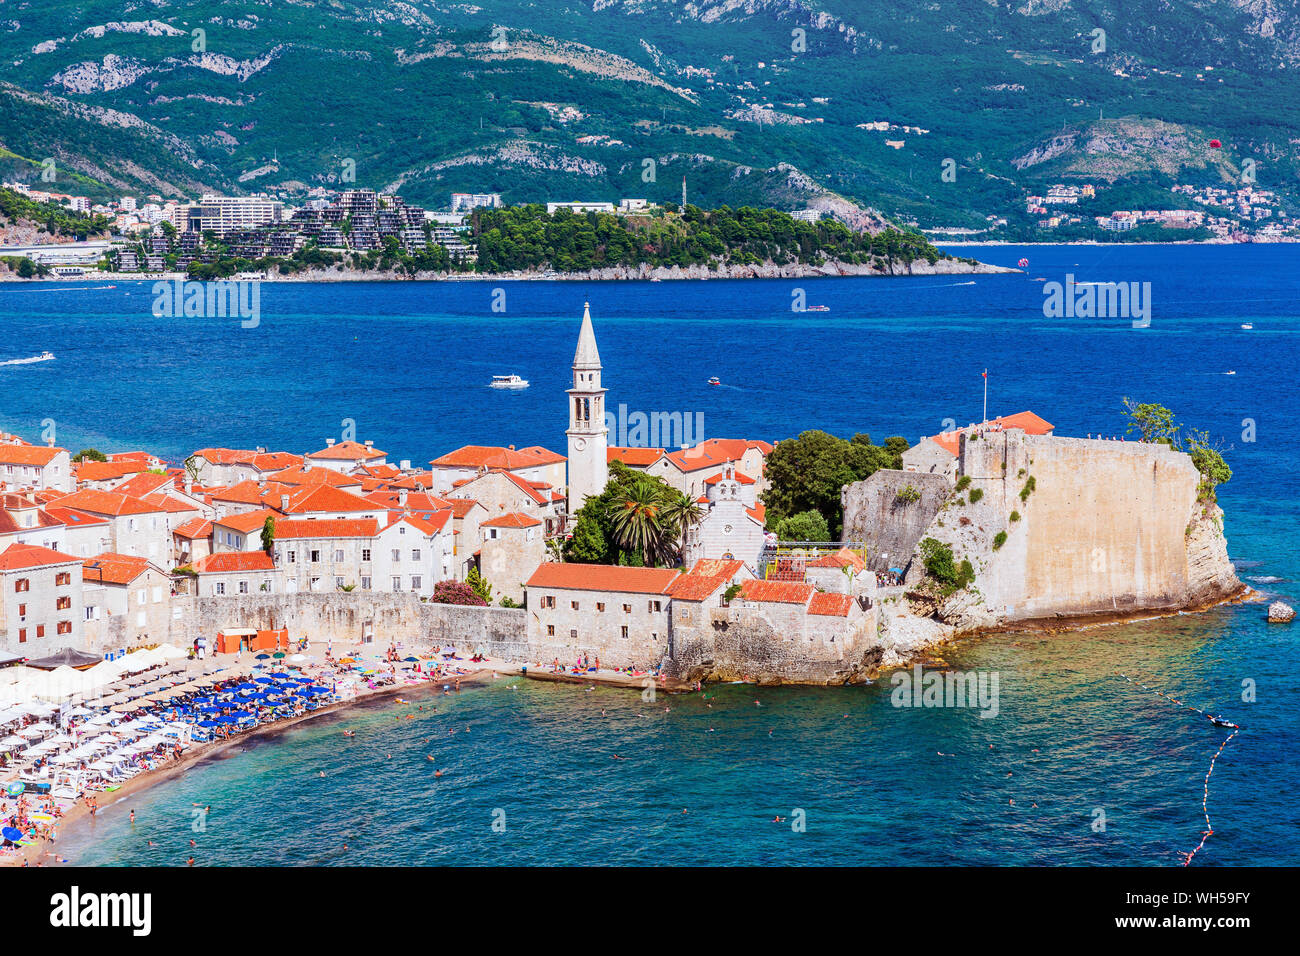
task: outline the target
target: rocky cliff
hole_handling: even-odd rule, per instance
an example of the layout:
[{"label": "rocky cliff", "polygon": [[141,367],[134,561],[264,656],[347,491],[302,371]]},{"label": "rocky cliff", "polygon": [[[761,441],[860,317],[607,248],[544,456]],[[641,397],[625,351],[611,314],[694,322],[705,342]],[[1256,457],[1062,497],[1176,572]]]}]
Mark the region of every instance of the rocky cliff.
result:
[{"label": "rocky cliff", "polygon": [[964,632],[1016,623],[1115,618],[1206,607],[1245,592],[1228,558],[1220,508],[1198,497],[1200,477],[1189,456],[1162,445],[1035,436],[1011,431],[962,442],[961,469],[970,480],[957,487],[924,534],[950,547],[956,563],[970,561],[975,580],[948,595],[929,582],[919,554],[913,557],[905,582],[910,589],[934,592],[937,617]]}]

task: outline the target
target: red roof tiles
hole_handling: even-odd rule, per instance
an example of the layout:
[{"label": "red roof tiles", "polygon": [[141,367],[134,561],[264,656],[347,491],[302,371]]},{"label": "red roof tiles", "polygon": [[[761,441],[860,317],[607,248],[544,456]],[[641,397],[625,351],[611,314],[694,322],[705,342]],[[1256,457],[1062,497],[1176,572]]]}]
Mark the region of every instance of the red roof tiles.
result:
[{"label": "red roof tiles", "polygon": [[666,594],[670,585],[680,575],[676,570],[587,564],[547,562],[542,563],[526,583],[525,587],[649,594]]}]

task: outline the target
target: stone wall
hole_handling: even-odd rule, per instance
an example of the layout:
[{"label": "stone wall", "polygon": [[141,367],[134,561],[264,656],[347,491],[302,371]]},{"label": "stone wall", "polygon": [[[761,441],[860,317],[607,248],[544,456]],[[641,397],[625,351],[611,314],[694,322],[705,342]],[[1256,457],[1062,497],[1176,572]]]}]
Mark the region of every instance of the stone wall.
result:
[{"label": "stone wall", "polygon": [[409,647],[453,646],[468,653],[480,651],[512,661],[529,660],[524,611],[495,607],[464,607],[422,602],[412,593],[334,592],[214,597],[179,597],[172,599],[173,617],[168,642],[187,648],[201,634],[211,641],[220,628],[246,627],[262,629],[287,628],[292,642],[306,635],[313,645],[360,640],[368,629],[376,645],[384,646],[399,640]]},{"label": "stone wall", "polygon": [[[1220,512],[1197,501],[1199,474],[1188,456],[1162,445],[1029,435],[1009,430],[962,442],[962,471],[972,479],[969,487],[942,509],[925,533],[951,545],[957,561],[970,559],[977,575],[974,585],[944,604],[943,618],[965,628],[1017,621],[1128,614],[1204,606],[1240,590],[1217,522]],[[921,570],[917,561],[908,574],[908,584],[920,583]],[[1034,488],[1023,501],[1019,496],[1032,476]],[[983,492],[978,503],[970,503],[971,491]],[[1005,532],[1005,542],[995,549],[995,536]]]},{"label": "stone wall", "polygon": [[805,614],[796,606],[765,603],[703,608],[700,626],[674,628],[674,657],[667,667],[670,675],[686,680],[756,680],[762,683],[788,682],[838,684],[862,681],[881,655],[876,632],[876,608],[863,611],[855,605],[849,619]]},{"label": "stone wall", "polygon": [[[866,546],[867,567],[873,570],[885,570],[891,566],[903,566],[948,496],[952,486],[951,480],[940,474],[881,469],[867,479],[844,486],[841,493],[844,515],[843,542],[860,542]],[[910,503],[898,500],[899,492],[910,486],[920,494],[919,500]]]}]

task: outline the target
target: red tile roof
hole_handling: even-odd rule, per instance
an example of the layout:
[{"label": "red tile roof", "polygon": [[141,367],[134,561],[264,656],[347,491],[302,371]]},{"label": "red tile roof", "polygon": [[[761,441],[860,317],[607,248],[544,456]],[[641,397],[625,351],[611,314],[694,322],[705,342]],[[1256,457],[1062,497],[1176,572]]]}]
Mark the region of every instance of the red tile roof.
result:
[{"label": "red tile roof", "polygon": [[327,484],[336,487],[358,487],[362,483],[359,477],[347,476],[323,466],[304,466],[300,465],[273,472],[265,476],[268,481],[294,486]]},{"label": "red tile roof", "polygon": [[[243,534],[248,534],[261,529],[264,525],[267,518],[278,519],[280,514],[270,509],[260,509],[253,511],[227,515],[212,520],[212,527],[228,528]],[[277,537],[279,537],[279,521],[277,521]]]},{"label": "red tile roof", "polygon": [[728,577],[721,575],[703,575],[692,573],[680,575],[671,583],[668,592],[674,600],[701,602],[707,600],[721,589],[726,588],[729,584]]},{"label": "red tile roof", "polygon": [[812,585],[801,582],[754,579],[742,583],[741,596],[749,602],[807,604],[815,589]]},{"label": "red tile roof", "polygon": [[[734,479],[740,484],[745,485],[754,484],[756,480],[737,470],[734,474]],[[725,472],[720,472],[705,479],[705,485],[714,485],[726,478]]]},{"label": "red tile roof", "polygon": [[163,512],[164,508],[141,499],[121,494],[114,491],[103,491],[91,489],[83,489],[58,499],[60,507],[70,508],[95,514],[117,516],[137,514],[154,514]]},{"label": "red tile roof", "polygon": [[262,550],[248,552],[220,552],[205,556],[192,564],[191,569],[200,574],[251,571],[273,571],[275,567],[271,557]]},{"label": "red tile roof", "polygon": [[150,561],[146,558],[107,552],[87,559],[83,563],[83,581],[95,583],[103,583],[121,585],[128,585],[150,568]]},{"label": "red tile roof", "polygon": [[[452,501],[440,498],[428,493],[408,491],[406,495],[405,507],[412,511],[436,511],[454,506]],[[366,500],[390,510],[400,510],[403,506],[401,502],[402,490],[384,490],[370,492],[364,496]]]},{"label": "red tile roof", "polygon": [[364,461],[386,457],[386,452],[381,451],[374,448],[355,441],[345,441],[336,443],[323,449],[308,454],[307,458],[333,460]]},{"label": "red tile roof", "polygon": [[533,466],[564,462],[566,458],[539,446],[533,446],[521,449],[513,449],[496,446],[484,446],[466,445],[429,463],[434,467],[464,467],[515,470]]},{"label": "red tile roof", "polygon": [[73,471],[79,481],[102,481],[115,479],[148,471],[148,466],[143,462],[134,461],[110,462],[87,461],[83,463],[73,462]]},{"label": "red tile roof", "polygon": [[275,522],[275,539],[282,540],[336,538],[365,538],[372,537],[377,533],[378,521],[372,517],[364,519],[280,519]]},{"label": "red tile roof", "polygon": [[742,458],[746,451],[756,447],[765,456],[770,453],[772,446],[767,442],[756,440],[726,439],[710,439],[690,448],[667,453],[665,456],[680,470],[687,473],[707,468],[713,468],[730,461],[736,461]]},{"label": "red tile roof", "polygon": [[[167,486],[175,484],[175,477],[170,474],[156,474],[145,471],[137,474],[113,488],[116,493],[142,498],[154,493]],[[78,472],[78,479],[86,478],[82,473]]]},{"label": "red tile roof", "polygon": [[16,571],[69,563],[80,563],[81,559],[77,557],[39,546],[20,543],[14,543],[0,553],[0,572]]},{"label": "red tile roof", "polygon": [[174,514],[197,512],[201,509],[195,504],[188,504],[166,493],[156,493],[144,496],[141,500],[161,511]]},{"label": "red tile roof", "polygon": [[465,498],[453,498],[448,500],[448,504],[455,518],[463,518],[476,507],[486,510],[477,500]]},{"label": "red tile roof", "polygon": [[213,464],[220,464],[224,465],[249,462],[260,453],[255,450],[234,449],[222,448],[204,448],[196,451],[193,457],[200,457]]},{"label": "red tile roof", "polygon": [[861,555],[847,548],[842,548],[837,551],[808,562],[806,567],[828,568],[841,568],[849,566],[853,567],[856,573],[862,571],[865,567],[865,562]]},{"label": "red tile roof", "polygon": [[[326,485],[303,485],[290,493],[286,514],[302,514],[316,512],[373,512],[377,510],[374,503],[354,494]],[[276,497],[266,503],[279,508],[279,498]]]},{"label": "red tile roof", "polygon": [[211,534],[212,522],[201,517],[196,517],[182,524],[173,530],[173,535],[189,539],[197,539],[206,538]]},{"label": "red tile roof", "polygon": [[544,562],[538,568],[524,586],[531,588],[540,588],[650,594],[667,594],[671,584],[680,575],[676,570],[572,563]]},{"label": "red tile roof", "polygon": [[[1015,428],[1024,430],[1026,434],[1037,435],[1049,434],[1056,427],[1029,410],[1008,416],[1003,416],[974,425],[973,430],[977,431],[1002,430]],[[959,454],[959,437],[961,433],[971,431],[972,427],[941,433],[929,437],[955,457]]]},{"label": "red tile roof", "polygon": [[817,615],[845,617],[849,615],[853,599],[850,595],[833,593],[818,592],[812,595],[808,605],[808,613]]},{"label": "red tile roof", "polygon": [[481,527],[493,527],[522,528],[539,526],[543,523],[535,517],[519,512],[514,512],[501,515],[481,523]]},{"label": "red tile roof", "polygon": [[83,527],[98,524],[107,525],[109,520],[105,517],[58,506],[52,505],[46,507],[45,511],[49,516],[68,527]]},{"label": "red tile roof", "polygon": [[25,445],[0,444],[0,464],[29,465],[36,465],[43,466],[47,465],[60,453],[67,450],[57,447]]},{"label": "red tile roof", "polygon": [[697,561],[690,571],[690,575],[715,576],[721,576],[731,579],[745,568],[745,564],[742,560],[712,559],[702,559]]},{"label": "red tile roof", "polygon": [[449,508],[431,511],[419,511],[404,513],[396,511],[390,511],[388,517],[389,521],[384,530],[400,522],[404,521],[428,536],[443,531],[452,519],[452,512]]},{"label": "red tile roof", "polygon": [[607,462],[619,461],[630,467],[645,467],[657,461],[666,451],[662,448],[609,446],[607,450]]}]

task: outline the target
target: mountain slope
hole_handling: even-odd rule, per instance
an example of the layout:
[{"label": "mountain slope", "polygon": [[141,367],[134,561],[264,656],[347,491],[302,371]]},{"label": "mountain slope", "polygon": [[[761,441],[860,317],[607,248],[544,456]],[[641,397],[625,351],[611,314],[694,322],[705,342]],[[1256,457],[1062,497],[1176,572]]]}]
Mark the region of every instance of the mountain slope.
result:
[{"label": "mountain slope", "polygon": [[[638,196],[660,201],[679,199],[684,175],[692,203],[831,207],[866,224],[879,222],[867,209],[923,224],[977,225],[1018,205],[1027,190],[1072,176],[1232,182],[1246,158],[1256,159],[1260,185],[1294,196],[1299,168],[1300,0],[1199,0],[1175,5],[1161,0],[1088,0],[938,0],[900,6],[880,0],[589,0],[560,3],[484,0],[475,3],[299,1],[271,6],[263,0],[153,0],[149,3],[47,0],[0,12],[0,52],[7,82],[0,90],[0,144],[22,157],[50,158],[114,191],[135,188],[170,195],[217,190],[305,192],[310,186],[355,184],[402,191],[414,201],[440,207],[450,191],[500,191],[507,201]],[[1207,155],[1209,138],[1222,139],[1223,152]],[[947,159],[956,181],[941,177]]]}]

